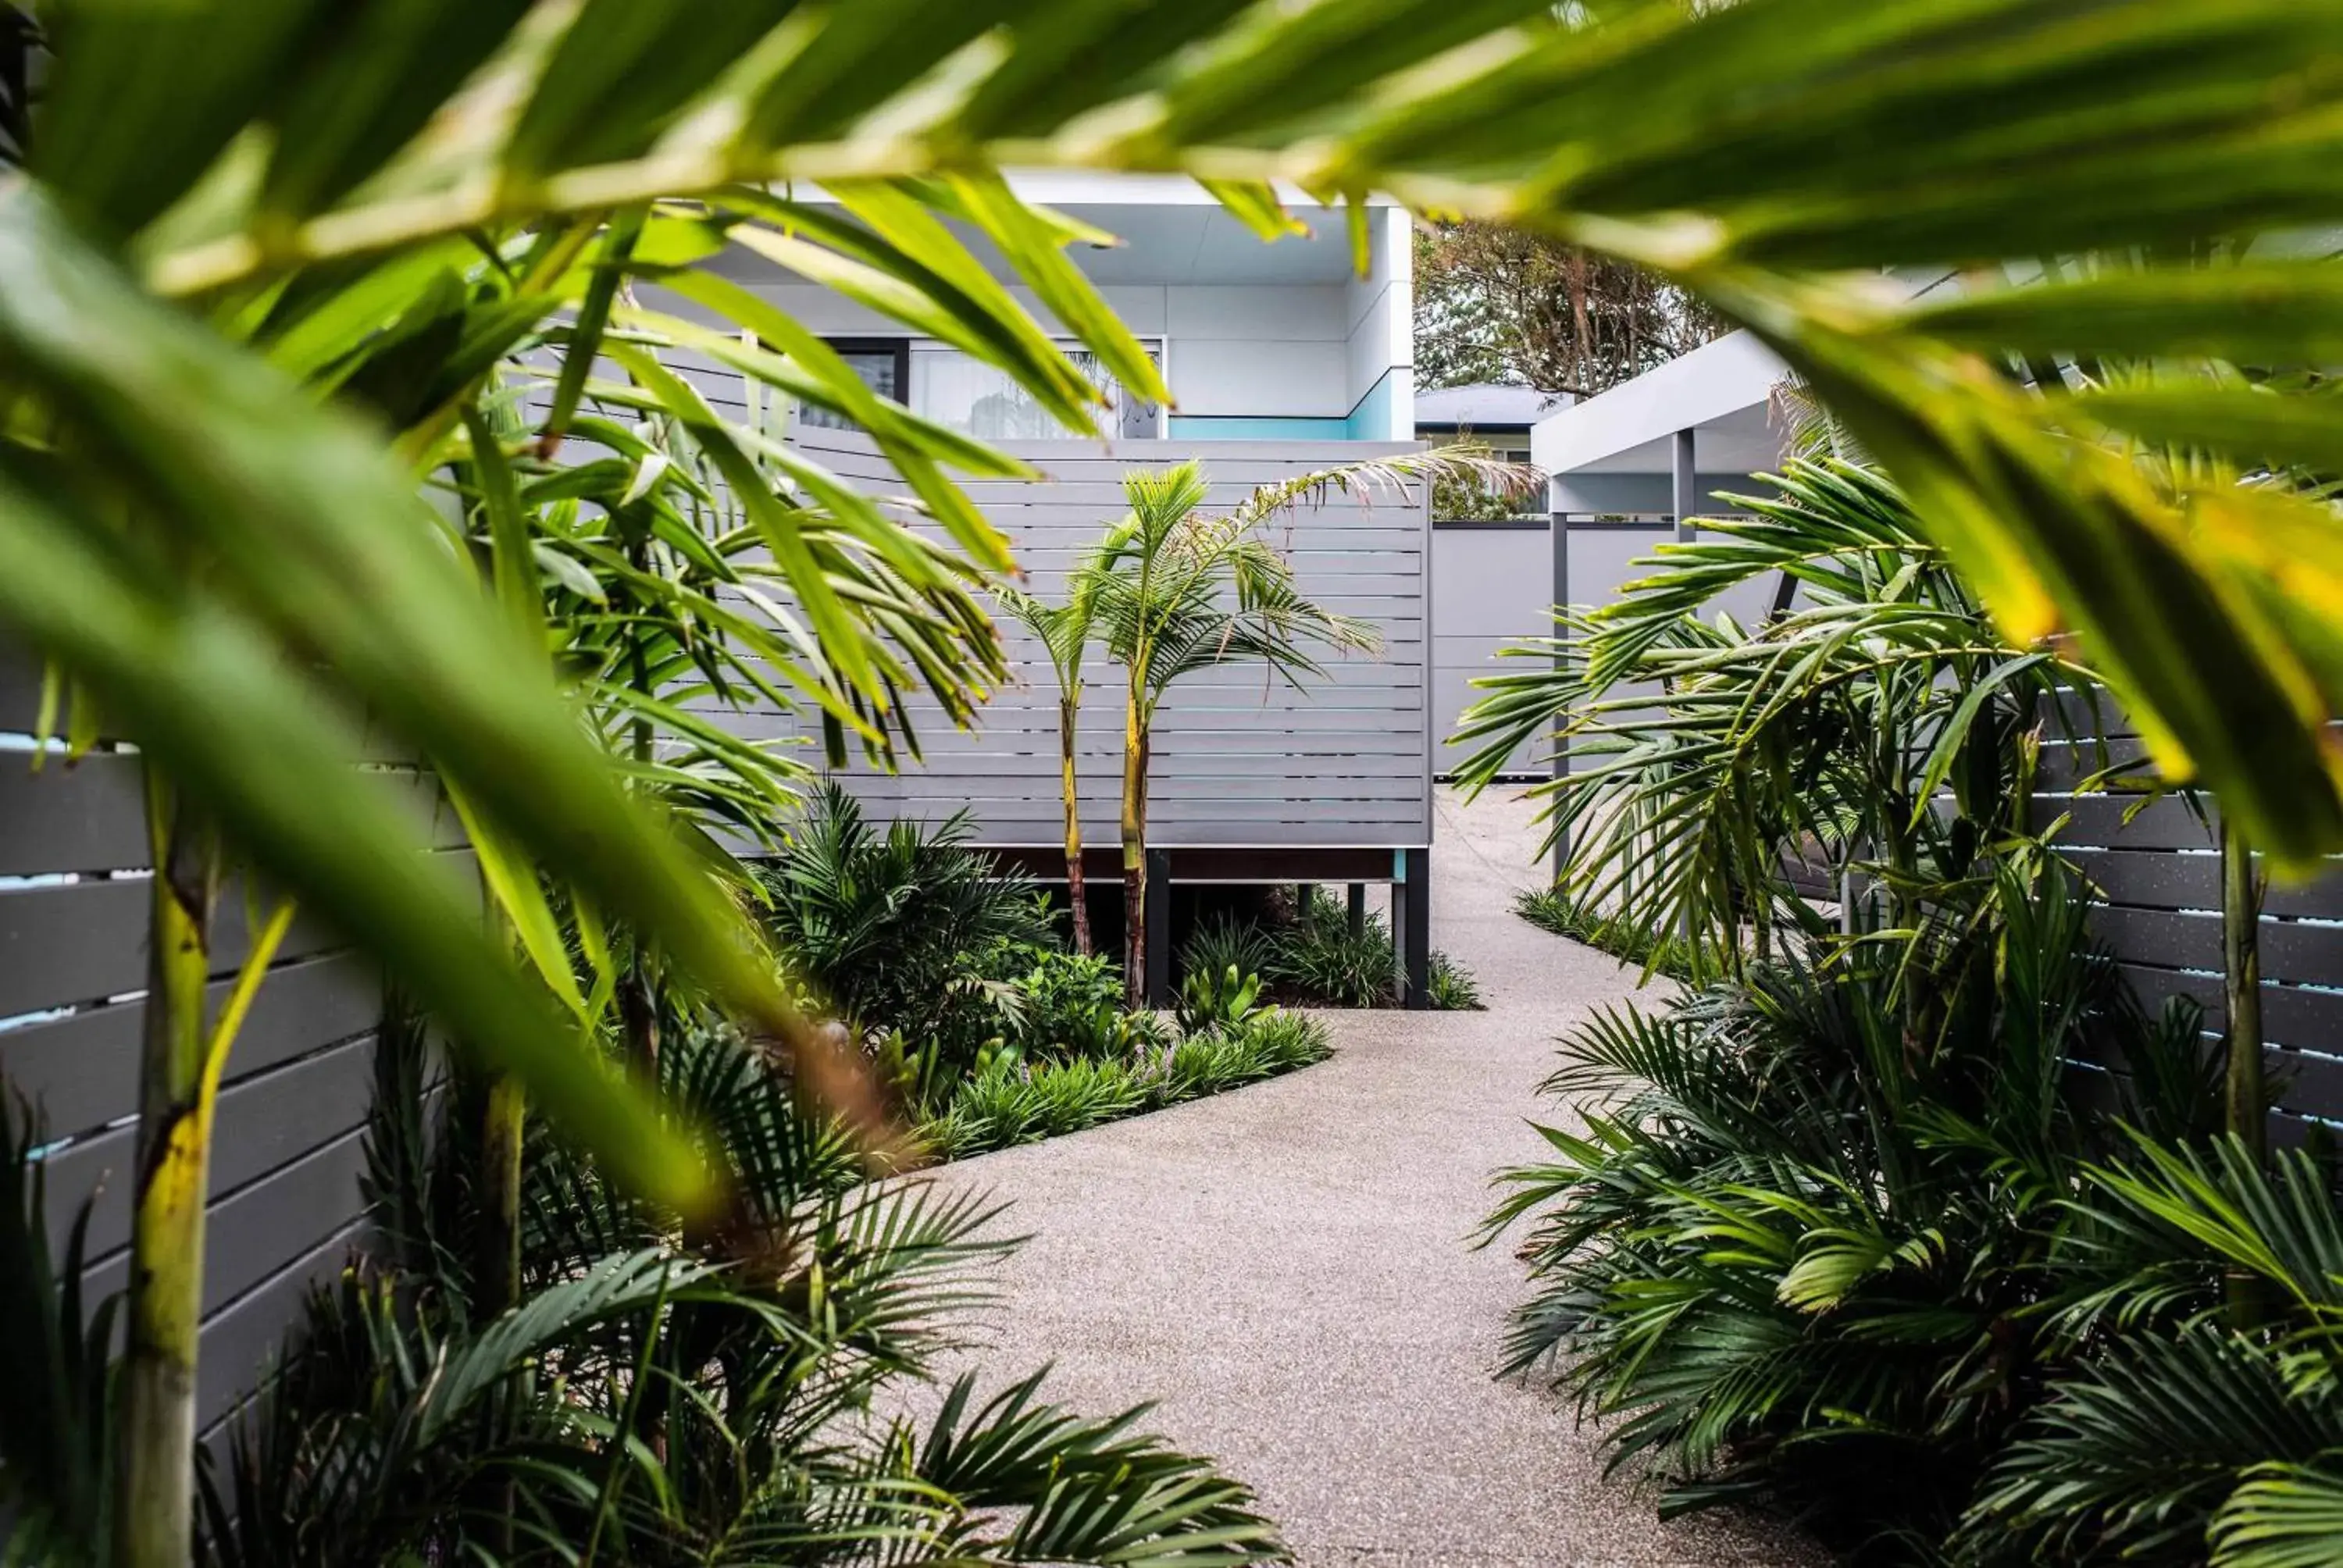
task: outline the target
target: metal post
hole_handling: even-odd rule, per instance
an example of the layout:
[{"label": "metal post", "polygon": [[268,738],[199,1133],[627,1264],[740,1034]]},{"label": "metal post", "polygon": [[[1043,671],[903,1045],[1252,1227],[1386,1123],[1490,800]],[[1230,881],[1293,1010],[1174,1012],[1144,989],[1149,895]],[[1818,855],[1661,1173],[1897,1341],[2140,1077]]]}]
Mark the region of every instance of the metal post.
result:
[{"label": "metal post", "polygon": [[1699,508],[1696,467],[1696,430],[1688,427],[1674,433],[1673,450],[1673,495],[1675,537],[1679,542],[1692,542],[1697,534],[1693,520]]},{"label": "metal post", "polygon": [[1404,990],[1404,1006],[1411,1010],[1429,1009],[1431,879],[1429,849],[1396,851],[1400,881],[1393,889],[1394,940],[1399,949]]},{"label": "metal post", "polygon": [[1363,936],[1366,927],[1366,889],[1363,883],[1353,882],[1348,885],[1348,914],[1350,933],[1353,940]]},{"label": "metal post", "polygon": [[[1673,445],[1673,497],[1675,540],[1680,543],[1694,543],[1698,535],[1694,518],[1699,509],[1697,474],[1696,429],[1691,427],[1675,431]],[[1679,935],[1689,960],[1694,942],[1689,904],[1685,906],[1679,925]],[[1729,940],[1737,944],[1737,932]]]},{"label": "metal post", "polygon": [[1171,981],[1172,956],[1171,913],[1171,858],[1169,850],[1151,849],[1147,851],[1145,960],[1144,990],[1148,1006],[1160,1009],[1172,1005]]},{"label": "metal post", "polygon": [[[1558,510],[1550,513],[1550,538],[1552,602],[1557,612],[1569,605],[1568,529],[1564,512]],[[1555,779],[1563,779],[1571,770],[1565,736],[1569,715],[1557,715],[1551,771]],[[1560,882],[1568,857],[1567,833],[1564,832],[1557,835],[1554,849],[1553,880]],[[1566,660],[1558,649],[1554,660],[1558,675]]]}]

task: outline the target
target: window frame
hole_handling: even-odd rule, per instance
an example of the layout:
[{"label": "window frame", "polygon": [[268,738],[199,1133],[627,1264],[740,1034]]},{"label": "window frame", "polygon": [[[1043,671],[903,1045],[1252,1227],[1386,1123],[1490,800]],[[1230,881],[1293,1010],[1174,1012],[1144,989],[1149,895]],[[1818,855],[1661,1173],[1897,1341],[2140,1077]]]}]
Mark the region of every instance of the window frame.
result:
[{"label": "window frame", "polygon": [[910,368],[911,337],[908,336],[824,336],[820,338],[828,347],[842,355],[888,356],[893,360],[895,394],[893,399],[908,408],[910,405]]},{"label": "window frame", "polygon": [[[914,413],[920,413],[913,405],[911,363],[915,347],[930,344],[941,350],[955,351],[948,342],[921,335],[906,333],[899,335],[820,335],[822,342],[839,354],[888,355],[893,362],[897,401]],[[1172,347],[1169,334],[1137,334],[1141,345],[1152,349],[1159,371],[1168,378]],[[1154,431],[1149,437],[1128,437],[1116,434],[1104,437],[1111,439],[1167,439],[1169,422],[1168,406],[1154,405]],[[1081,348],[1080,339],[1053,334],[1050,339],[1062,348]],[[1071,440],[1088,439],[1069,434],[1061,438]]]}]

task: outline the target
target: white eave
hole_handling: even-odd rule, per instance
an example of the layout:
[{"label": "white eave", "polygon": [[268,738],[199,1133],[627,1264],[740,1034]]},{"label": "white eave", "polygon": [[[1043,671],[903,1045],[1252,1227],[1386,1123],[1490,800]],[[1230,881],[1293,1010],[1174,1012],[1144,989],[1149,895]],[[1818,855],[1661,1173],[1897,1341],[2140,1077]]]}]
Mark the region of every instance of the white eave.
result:
[{"label": "white eave", "polygon": [[1745,330],[1729,334],[1617,387],[1544,417],[1532,429],[1532,462],[1550,472],[1667,473],[1672,468],[1674,436],[1687,428],[1696,431],[1699,466],[1704,472],[1749,472],[1768,468],[1779,461],[1780,439],[1770,417],[1771,391],[1790,374],[1781,361]]}]

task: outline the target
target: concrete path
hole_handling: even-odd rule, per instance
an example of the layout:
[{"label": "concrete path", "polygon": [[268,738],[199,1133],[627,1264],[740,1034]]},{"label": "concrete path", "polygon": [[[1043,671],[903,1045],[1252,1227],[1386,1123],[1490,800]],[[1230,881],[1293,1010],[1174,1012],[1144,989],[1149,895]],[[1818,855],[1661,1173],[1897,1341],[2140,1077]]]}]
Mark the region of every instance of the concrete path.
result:
[{"label": "concrete path", "polygon": [[1524,1293],[1519,1263],[1503,1248],[1474,1251],[1467,1240],[1491,1203],[1490,1171],[1543,1150],[1524,1119],[1547,1113],[1534,1090],[1552,1066],[1552,1038],[1593,1004],[1629,994],[1632,981],[1610,959],[1530,927],[1509,912],[1514,889],[1536,879],[1526,808],[1490,797],[1466,809],[1443,791],[1435,861],[1433,942],[1473,970],[1491,1007],[1485,1013],[1327,1012],[1339,1054],[1316,1068],[1191,1105],[950,1167],[943,1178],[1013,1200],[1003,1228],[1032,1238],[1003,1268],[1008,1302],[980,1359],[988,1381],[1053,1361],[1052,1398],[1101,1414],[1149,1398],[1161,1402],[1149,1425],[1249,1483],[1307,1568],[1415,1565],[1756,1564],[1809,1560],[1756,1521],[1706,1516],[1664,1528],[1629,1484],[1602,1480],[1595,1441],[1546,1390],[1492,1380],[1506,1312]]}]

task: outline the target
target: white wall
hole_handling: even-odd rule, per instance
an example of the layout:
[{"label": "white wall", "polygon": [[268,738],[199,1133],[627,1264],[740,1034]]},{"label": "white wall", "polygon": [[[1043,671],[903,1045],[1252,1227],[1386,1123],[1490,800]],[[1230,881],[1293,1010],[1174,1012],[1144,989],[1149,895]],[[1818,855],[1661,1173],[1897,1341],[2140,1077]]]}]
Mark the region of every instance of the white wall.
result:
[{"label": "white wall", "polygon": [[1407,439],[1413,434],[1412,262],[1413,238],[1408,213],[1399,208],[1377,208],[1370,212],[1370,267],[1365,276],[1353,276],[1343,285],[1348,319],[1345,336],[1348,411],[1357,410],[1359,418],[1378,427],[1353,429],[1355,438]]},{"label": "white wall", "polygon": [[[1099,292],[1136,336],[1164,338],[1168,376],[1181,415],[1344,418],[1357,401],[1350,286],[1342,284],[1220,286],[1151,285],[1101,286]],[[818,284],[752,281],[744,285],[816,333],[838,336],[903,337],[900,325]],[[1063,329],[1028,289],[1013,286],[1010,291],[1051,331]],[[706,316],[682,305],[679,314]],[[679,308],[679,302],[666,298],[661,307]]]},{"label": "white wall", "polygon": [[1169,378],[1181,415],[1210,417],[1345,417],[1351,407],[1345,346],[1345,290],[1342,285],[1256,286],[1166,286],[1163,294]]}]

